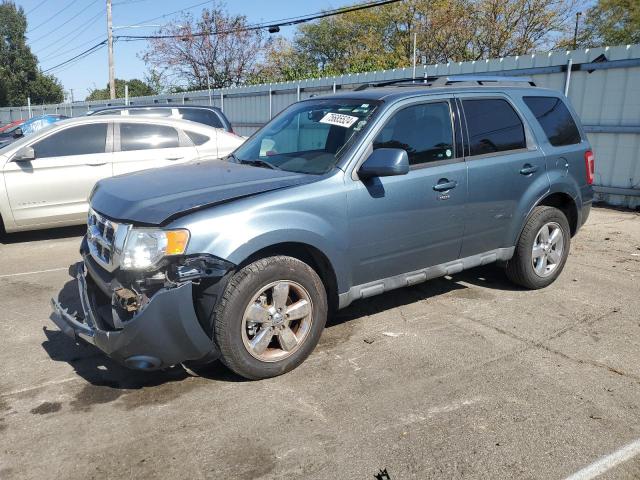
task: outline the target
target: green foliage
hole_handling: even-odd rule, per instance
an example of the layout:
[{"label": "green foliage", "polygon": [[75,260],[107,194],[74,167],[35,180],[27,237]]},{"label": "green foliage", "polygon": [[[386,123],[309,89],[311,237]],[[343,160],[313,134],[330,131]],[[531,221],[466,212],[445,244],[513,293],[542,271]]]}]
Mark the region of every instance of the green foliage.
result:
[{"label": "green foliage", "polygon": [[[128,84],[128,89],[129,97],[134,97],[154,95],[158,93],[158,91],[148,84],[143,81],[138,79],[134,79],[127,81],[120,79],[115,79],[116,98],[125,98],[125,84]],[[110,91],[108,83],[105,89],[93,89],[86,99],[87,101],[104,100],[110,99]]]},{"label": "green foliage", "polygon": [[640,43],[640,0],[599,0],[597,4],[588,10],[585,22],[584,31],[587,35],[586,42],[587,46],[618,45]]},{"label": "green foliage", "polygon": [[395,4],[328,17],[315,22],[300,25],[292,42],[277,38],[268,43],[264,61],[255,74],[250,77],[251,82],[271,82],[410,66],[413,61],[414,32],[417,36],[418,63],[423,57],[428,64],[526,54],[536,49],[554,46],[554,38],[570,29],[574,0],[406,0]]},{"label": "green foliage", "polygon": [[26,17],[22,8],[17,6],[12,2],[5,1],[0,4],[0,106],[10,106],[25,105],[29,96],[33,104],[50,103],[55,103],[63,101],[63,89],[59,82],[52,76],[43,74],[38,68],[36,58],[26,44],[25,36],[27,25]]}]

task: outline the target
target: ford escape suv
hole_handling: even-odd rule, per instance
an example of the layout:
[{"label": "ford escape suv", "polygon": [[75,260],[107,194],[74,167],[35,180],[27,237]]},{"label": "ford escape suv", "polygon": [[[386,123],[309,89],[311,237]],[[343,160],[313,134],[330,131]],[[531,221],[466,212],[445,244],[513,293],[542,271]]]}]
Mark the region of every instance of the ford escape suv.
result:
[{"label": "ford escape suv", "polygon": [[52,320],[68,335],[86,340],[130,368],[150,370],[188,362],[203,364],[218,359],[240,375],[254,380],[278,375],[297,367],[316,347],[329,311],[380,293],[493,262],[503,265],[509,278],[522,287],[538,290],[558,278],[567,260],[571,239],[588,217],[593,195],[594,155],[575,114],[561,93],[532,86],[528,79],[492,77],[441,77],[313,98],[290,105],[225,160],[203,161],[100,180],[91,195],[87,234],[81,245],[82,260],[76,270],[81,307],[77,315],[54,299]]}]

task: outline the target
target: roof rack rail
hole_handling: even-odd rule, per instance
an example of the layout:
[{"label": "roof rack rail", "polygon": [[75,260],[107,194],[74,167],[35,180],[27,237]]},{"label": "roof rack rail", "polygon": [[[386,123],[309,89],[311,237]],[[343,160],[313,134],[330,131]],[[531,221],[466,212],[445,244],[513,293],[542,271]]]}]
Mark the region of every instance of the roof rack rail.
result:
[{"label": "roof rack rail", "polygon": [[508,83],[513,83],[517,84],[526,83],[532,86],[537,86],[531,77],[519,76],[487,75],[452,75],[454,76],[439,77],[431,84],[434,86],[451,85],[457,83],[469,82],[484,86],[485,84],[493,85],[497,83],[503,84]]},{"label": "roof rack rail", "polygon": [[[428,82],[426,77],[424,78],[407,78],[391,80],[387,80],[378,82],[371,82],[365,83],[357,87],[354,91],[359,91],[364,90],[368,88],[377,88],[394,85],[401,84],[407,84],[408,86],[415,85],[424,85]],[[436,77],[429,77],[432,78],[438,78]]]},{"label": "roof rack rail", "polygon": [[497,84],[506,85],[504,84],[520,85],[525,83],[531,86],[537,86],[531,77],[518,76],[486,75],[482,76],[478,75],[454,75],[452,76],[441,76],[418,78],[407,78],[377,82],[372,82],[363,84],[357,87],[354,91],[361,91],[370,88],[379,88],[393,85],[410,87],[412,86],[439,87],[453,85],[459,83],[471,83],[482,86],[492,86]]}]

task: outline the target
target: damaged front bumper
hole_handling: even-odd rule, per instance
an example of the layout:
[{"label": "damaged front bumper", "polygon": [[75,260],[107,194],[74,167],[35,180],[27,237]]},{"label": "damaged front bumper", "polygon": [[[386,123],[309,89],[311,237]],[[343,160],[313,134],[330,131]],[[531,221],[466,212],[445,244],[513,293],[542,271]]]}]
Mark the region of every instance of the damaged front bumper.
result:
[{"label": "damaged front bumper", "polygon": [[75,274],[78,284],[81,309],[80,317],[72,313],[55,299],[51,300],[53,311],[52,319],[62,332],[75,339],[79,338],[97,347],[110,357],[130,368],[145,370],[164,368],[187,361],[205,358],[216,359],[218,354],[215,344],[199,323],[194,307],[192,282],[187,282],[172,288],[163,288],[156,292],[143,307],[138,310],[120,329],[114,329],[101,320],[95,301],[97,287],[88,273],[84,262],[79,262]]}]

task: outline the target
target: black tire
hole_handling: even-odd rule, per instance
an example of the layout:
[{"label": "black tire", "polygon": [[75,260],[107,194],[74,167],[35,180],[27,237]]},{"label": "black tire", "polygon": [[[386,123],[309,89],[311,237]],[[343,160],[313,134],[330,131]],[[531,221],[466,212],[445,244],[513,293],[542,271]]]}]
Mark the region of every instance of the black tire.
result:
[{"label": "black tire", "polygon": [[[220,301],[215,309],[214,338],[221,352],[221,361],[235,373],[249,379],[260,379],[278,376],[299,366],[310,354],[318,343],[326,322],[328,309],[326,290],[318,274],[307,264],[295,258],[286,256],[274,256],[258,260],[241,269],[231,278]],[[302,286],[309,294],[312,305],[312,319],[310,328],[299,347],[285,359],[271,362],[262,361],[254,357],[248,350],[243,341],[242,326],[243,315],[256,293],[266,285],[279,280],[292,281]]]},{"label": "black tire", "polygon": [[[529,289],[538,289],[546,287],[555,281],[563,270],[569,253],[571,236],[570,229],[567,219],[563,212],[557,208],[546,206],[537,206],[527,220],[518,240],[513,258],[506,263],[506,273],[509,279],[516,284]],[[532,261],[532,249],[538,233],[543,226],[550,223],[554,223],[560,226],[564,242],[560,260],[554,270],[546,276],[541,276],[536,273]]]}]

